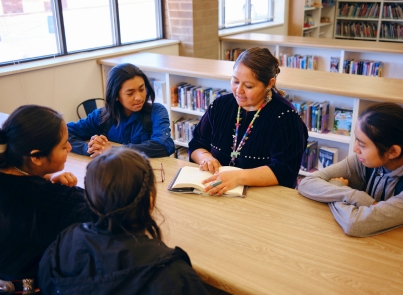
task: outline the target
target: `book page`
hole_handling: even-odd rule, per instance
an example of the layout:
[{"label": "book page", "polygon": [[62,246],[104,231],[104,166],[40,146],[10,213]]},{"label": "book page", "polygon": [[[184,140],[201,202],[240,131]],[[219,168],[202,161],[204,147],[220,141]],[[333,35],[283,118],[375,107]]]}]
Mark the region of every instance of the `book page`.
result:
[{"label": "book page", "polygon": [[201,171],[198,167],[194,167],[187,166],[183,167],[182,167],[180,172],[175,182],[172,186],[172,188],[177,188],[192,187],[202,191],[207,185],[203,185],[201,182],[209,177],[213,175],[213,174],[207,171]]},{"label": "book page", "polygon": [[[195,193],[203,193],[204,188],[209,185],[207,184],[202,185],[202,181],[212,176],[213,174],[207,171],[202,171],[197,167],[184,166],[186,167],[181,168],[180,172],[172,186],[172,189],[185,188],[192,187],[196,189]],[[227,191],[224,195],[227,196],[238,196],[240,197],[244,195],[244,186],[238,186],[235,188]],[[221,172],[225,171],[238,170],[242,168],[227,166],[223,166],[219,168],[220,173]]]}]

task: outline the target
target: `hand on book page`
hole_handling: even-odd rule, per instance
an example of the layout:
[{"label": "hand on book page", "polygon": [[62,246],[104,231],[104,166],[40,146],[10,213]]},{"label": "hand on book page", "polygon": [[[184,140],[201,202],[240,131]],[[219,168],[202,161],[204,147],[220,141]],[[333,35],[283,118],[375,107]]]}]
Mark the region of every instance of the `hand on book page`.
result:
[{"label": "hand on book page", "polygon": [[176,175],[168,187],[168,190],[176,192],[187,193],[192,193],[229,196],[245,197],[247,187],[237,184],[233,179],[237,179],[236,174],[241,169],[236,167],[224,166],[220,167],[219,172],[215,174],[213,174],[207,171],[202,171],[197,167],[185,166],[187,167],[180,168]]}]

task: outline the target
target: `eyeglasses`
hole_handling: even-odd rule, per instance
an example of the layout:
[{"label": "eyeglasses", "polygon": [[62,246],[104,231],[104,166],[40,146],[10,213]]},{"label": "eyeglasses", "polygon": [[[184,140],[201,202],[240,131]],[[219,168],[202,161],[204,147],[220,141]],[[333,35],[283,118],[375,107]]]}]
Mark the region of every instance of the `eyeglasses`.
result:
[{"label": "eyeglasses", "polygon": [[159,170],[160,172],[161,177],[160,175],[161,180],[159,181],[155,181],[158,182],[164,182],[165,180],[165,173],[163,168],[163,164],[161,162],[160,166],[161,164],[160,168],[153,168],[153,170]]}]

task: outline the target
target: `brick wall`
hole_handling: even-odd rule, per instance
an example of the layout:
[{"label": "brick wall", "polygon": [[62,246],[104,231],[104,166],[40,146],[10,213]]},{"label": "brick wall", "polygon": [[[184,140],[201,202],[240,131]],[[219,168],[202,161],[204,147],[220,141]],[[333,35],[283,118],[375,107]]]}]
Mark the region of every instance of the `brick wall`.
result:
[{"label": "brick wall", "polygon": [[218,59],[219,42],[218,31],[218,0],[164,0],[164,14],[165,38],[170,39],[181,40],[179,55],[183,56],[187,56],[214,59]]}]

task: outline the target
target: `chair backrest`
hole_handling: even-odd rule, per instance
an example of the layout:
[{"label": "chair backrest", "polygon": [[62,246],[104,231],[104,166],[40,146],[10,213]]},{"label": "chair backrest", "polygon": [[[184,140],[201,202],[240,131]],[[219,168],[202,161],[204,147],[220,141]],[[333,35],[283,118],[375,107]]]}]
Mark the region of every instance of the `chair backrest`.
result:
[{"label": "chair backrest", "polygon": [[81,119],[86,117],[87,116],[96,109],[100,107],[104,106],[104,99],[100,98],[93,98],[84,101],[78,105],[76,110],[78,118]]}]

